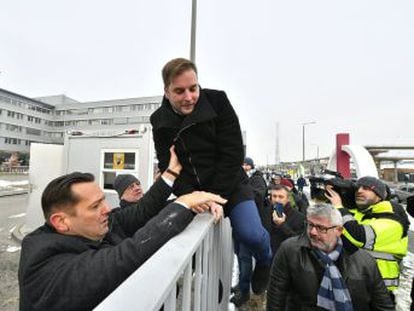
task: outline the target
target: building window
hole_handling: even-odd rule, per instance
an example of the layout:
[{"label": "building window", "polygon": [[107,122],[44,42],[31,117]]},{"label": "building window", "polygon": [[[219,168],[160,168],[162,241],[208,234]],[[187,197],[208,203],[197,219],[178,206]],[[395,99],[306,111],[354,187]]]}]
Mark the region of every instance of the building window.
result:
[{"label": "building window", "polygon": [[63,127],[64,125],[63,121],[55,121],[54,124],[55,127]]},{"label": "building window", "polygon": [[40,136],[41,134],[41,130],[30,128],[26,128],[26,134]]},{"label": "building window", "polygon": [[6,130],[11,131],[20,132],[22,131],[22,127],[20,126],[10,124],[6,124]]},{"label": "building window", "polygon": [[12,104],[18,107],[23,107],[24,105],[24,103],[18,100],[13,99],[11,100],[11,104]]},{"label": "building window", "polygon": [[132,110],[131,107],[132,106],[128,106],[124,105],[126,106],[117,106],[116,109],[117,112],[128,112]]},{"label": "building window", "polygon": [[100,119],[101,125],[111,125],[112,124],[112,120],[110,119],[102,119],[101,121]]},{"label": "building window", "polygon": [[15,144],[13,145],[21,144],[21,140],[19,139],[6,137],[5,140],[5,144]]},{"label": "building window", "polygon": [[101,125],[100,120],[89,120],[89,125],[93,126],[96,125],[100,125],[100,123]]},{"label": "building window", "polygon": [[0,96],[0,101],[2,101],[6,103],[11,103],[11,99],[7,97],[3,96]]},{"label": "building window", "polygon": [[103,189],[108,190],[113,189],[113,182],[115,178],[118,174],[126,174],[126,173],[138,176],[138,151],[134,150],[120,150],[102,150],[101,174],[101,178],[100,182]]}]

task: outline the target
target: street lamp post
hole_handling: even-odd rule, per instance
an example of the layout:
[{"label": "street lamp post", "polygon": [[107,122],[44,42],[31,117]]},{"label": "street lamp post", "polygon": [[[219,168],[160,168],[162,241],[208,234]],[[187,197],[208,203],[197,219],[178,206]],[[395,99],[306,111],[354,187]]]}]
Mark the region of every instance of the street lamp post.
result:
[{"label": "street lamp post", "polygon": [[192,6],[191,25],[191,31],[190,50],[190,60],[193,62],[195,62],[196,52],[196,34],[197,14],[197,0],[192,0]]},{"label": "street lamp post", "polygon": [[315,160],[316,158],[319,162],[320,153],[319,152],[319,145],[317,144],[313,144],[311,145],[316,147],[316,157]]},{"label": "street lamp post", "polygon": [[308,122],[302,123],[302,159],[304,163],[305,160],[305,126],[308,125],[314,124],[317,122],[313,121]]}]

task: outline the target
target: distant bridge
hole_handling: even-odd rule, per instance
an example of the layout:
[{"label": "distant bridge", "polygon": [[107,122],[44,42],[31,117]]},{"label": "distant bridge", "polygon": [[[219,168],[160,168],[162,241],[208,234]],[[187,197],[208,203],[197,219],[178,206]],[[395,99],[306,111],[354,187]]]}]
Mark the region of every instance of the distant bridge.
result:
[{"label": "distant bridge", "polygon": [[[394,166],[394,181],[398,181],[398,163],[405,161],[414,161],[414,155],[391,155],[387,154],[388,151],[395,150],[414,150],[414,145],[367,145],[363,147],[372,157],[377,168],[377,171],[380,171],[381,162],[385,161],[392,162]],[[281,162],[279,166],[290,168],[293,166],[303,165],[305,167],[313,167],[317,164],[321,167],[332,166],[331,159],[335,154],[335,152],[329,157],[324,157],[308,159],[304,161],[297,161]],[[362,167],[366,167],[365,163]]]}]

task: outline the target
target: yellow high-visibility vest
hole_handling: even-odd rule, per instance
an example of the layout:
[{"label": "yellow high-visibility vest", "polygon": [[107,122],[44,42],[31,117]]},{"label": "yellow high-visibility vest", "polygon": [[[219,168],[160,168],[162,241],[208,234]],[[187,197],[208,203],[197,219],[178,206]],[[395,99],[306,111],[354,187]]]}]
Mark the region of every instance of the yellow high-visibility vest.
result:
[{"label": "yellow high-visibility vest", "polygon": [[356,209],[349,210],[352,215],[344,215],[344,223],[351,220],[356,220],[358,224],[363,225],[365,233],[365,243],[359,241],[355,238],[344,228],[343,234],[351,243],[360,248],[367,250],[376,260],[380,272],[385,284],[389,290],[393,290],[397,288],[399,284],[400,268],[400,263],[403,257],[407,254],[408,244],[408,237],[404,232],[403,225],[398,220],[386,217],[383,213],[394,213],[392,205],[389,201],[383,201],[371,206],[370,213],[363,213]]}]

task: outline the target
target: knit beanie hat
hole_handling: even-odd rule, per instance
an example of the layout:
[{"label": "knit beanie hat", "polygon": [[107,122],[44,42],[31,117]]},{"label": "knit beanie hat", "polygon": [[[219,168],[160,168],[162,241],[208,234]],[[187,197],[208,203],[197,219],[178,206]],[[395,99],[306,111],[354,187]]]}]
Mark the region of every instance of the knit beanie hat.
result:
[{"label": "knit beanie hat", "polygon": [[244,159],[244,164],[248,164],[247,165],[251,166],[252,170],[254,167],[254,163],[252,159],[253,158],[247,157]]},{"label": "knit beanie hat", "polygon": [[294,185],[287,179],[286,178],[282,178],[280,184],[287,187],[291,189],[294,188]]},{"label": "knit beanie hat", "polygon": [[377,194],[381,199],[381,200],[385,200],[387,196],[387,191],[386,186],[382,181],[377,178],[369,176],[368,176],[360,178],[357,182],[357,187],[363,186],[367,187]]},{"label": "knit beanie hat", "polygon": [[113,187],[117,192],[120,198],[128,186],[135,182],[139,184],[140,184],[139,180],[134,176],[130,174],[119,174],[115,179],[113,183]]}]

